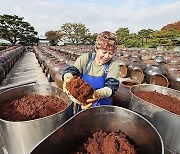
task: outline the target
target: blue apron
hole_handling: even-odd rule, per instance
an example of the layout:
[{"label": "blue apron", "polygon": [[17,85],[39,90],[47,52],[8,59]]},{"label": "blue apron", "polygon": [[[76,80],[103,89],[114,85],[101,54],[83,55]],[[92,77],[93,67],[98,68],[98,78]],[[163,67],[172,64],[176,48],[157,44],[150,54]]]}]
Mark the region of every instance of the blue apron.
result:
[{"label": "blue apron", "polygon": [[[105,65],[105,71],[103,76],[101,77],[95,76],[91,76],[87,74],[88,71],[91,65],[94,60],[96,55],[94,54],[88,64],[85,70],[83,76],[82,74],[82,79],[84,80],[93,87],[94,90],[96,90],[104,87],[105,83],[105,80],[107,76],[109,67],[109,63],[107,62]],[[90,107],[96,106],[107,105],[112,105],[112,101],[111,97],[109,97],[107,98],[99,99],[97,102],[93,103],[94,104]]]}]

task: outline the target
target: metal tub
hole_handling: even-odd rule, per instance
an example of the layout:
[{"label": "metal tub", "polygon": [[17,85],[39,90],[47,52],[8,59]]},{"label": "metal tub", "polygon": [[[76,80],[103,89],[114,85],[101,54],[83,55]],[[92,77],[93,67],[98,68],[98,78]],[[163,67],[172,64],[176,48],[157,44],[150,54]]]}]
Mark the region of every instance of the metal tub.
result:
[{"label": "metal tub", "polygon": [[25,154],[29,153],[32,148],[41,140],[57,128],[73,115],[73,107],[72,103],[65,93],[63,93],[61,89],[52,86],[35,84],[36,85],[29,85],[23,86],[5,91],[1,93],[0,92],[0,97],[1,103],[12,99],[17,99],[30,93],[42,95],[53,95],[63,100],[68,105],[66,109],[62,111],[52,115],[46,117],[33,120],[16,122],[8,121],[0,119],[0,132],[3,139],[3,141],[8,152],[8,154]]},{"label": "metal tub", "polygon": [[44,139],[32,149],[31,154],[42,154],[40,153],[47,154],[66,154],[70,153],[72,149],[78,145],[83,139],[90,136],[94,133],[101,130],[107,132],[112,131],[116,132],[120,130],[123,132],[135,142],[140,149],[141,153],[146,154],[164,154],[164,149],[162,140],[159,134],[153,125],[144,118],[138,114],[134,112],[124,108],[112,106],[102,106],[100,107],[96,107],[85,110],[78,113],[73,117],[67,121],[55,131],[48,136]]},{"label": "metal tub", "polygon": [[136,85],[131,87],[131,99],[130,103],[129,108],[130,109],[138,113],[139,113],[149,120],[156,128],[160,134],[164,142],[165,147],[168,152],[173,153],[180,153],[180,115],[175,114],[157,106],[145,101],[138,97],[133,94],[133,92],[138,91],[155,91],[165,95],[170,95],[178,99],[180,99],[180,91],[179,91],[165,87],[156,85],[144,84],[140,85]]}]

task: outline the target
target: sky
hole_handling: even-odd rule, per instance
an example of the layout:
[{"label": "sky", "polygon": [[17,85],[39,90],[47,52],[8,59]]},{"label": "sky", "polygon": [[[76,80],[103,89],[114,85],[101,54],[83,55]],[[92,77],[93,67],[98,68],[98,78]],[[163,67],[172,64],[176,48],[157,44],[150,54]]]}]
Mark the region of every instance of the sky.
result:
[{"label": "sky", "polygon": [[131,33],[136,33],[142,29],[147,29],[160,30],[164,26],[168,24],[173,23],[180,21],[180,0],[0,0],[0,13],[1,15],[5,14],[16,15],[20,17],[24,17],[24,21],[29,22],[35,29],[37,31],[39,36],[44,36],[45,32],[52,30],[59,30],[62,25],[66,23],[80,23],[84,24],[89,29],[91,33],[98,33],[106,30],[114,32],[120,28],[128,28]]}]

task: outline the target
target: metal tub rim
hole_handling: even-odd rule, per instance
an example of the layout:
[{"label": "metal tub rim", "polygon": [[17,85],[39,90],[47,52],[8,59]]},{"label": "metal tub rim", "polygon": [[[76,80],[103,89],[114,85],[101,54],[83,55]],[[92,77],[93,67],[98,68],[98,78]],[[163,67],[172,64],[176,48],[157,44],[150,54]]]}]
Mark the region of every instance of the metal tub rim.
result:
[{"label": "metal tub rim", "polygon": [[[58,98],[58,99],[62,99],[65,104],[67,105],[64,110],[62,110],[59,112],[44,117],[31,120],[17,121],[11,121],[0,119],[0,137],[2,138],[5,149],[7,150],[9,154],[17,154],[21,153],[24,154],[29,153],[32,147],[36,144],[47,135],[58,127],[62,124],[73,115],[73,104],[72,102],[64,92],[59,88],[54,86],[43,84],[31,84],[33,85],[28,85],[20,86],[6,90],[0,93],[0,96],[1,102],[5,102],[10,100],[17,99],[23,96],[30,94],[34,94],[54,96]],[[16,141],[16,144],[14,144],[14,141]]]},{"label": "metal tub rim", "polygon": [[[171,113],[169,114],[174,114],[176,116],[180,117],[180,115],[177,114],[169,111],[163,108],[153,104],[147,101],[146,101],[139,97],[135,95],[132,91],[132,89],[137,88],[135,87],[146,86],[159,87],[164,89],[168,89],[172,91],[174,91],[180,93],[180,91],[166,87],[157,85],[147,84],[139,84],[137,85],[132,85],[134,86],[130,87],[130,91],[131,95],[137,99],[141,100],[141,104],[142,103],[147,105],[150,104],[154,107],[166,112]],[[174,97],[173,95],[172,97]]]},{"label": "metal tub rim", "polygon": [[[95,108],[117,108],[127,111],[125,112],[129,112],[133,114],[134,114],[144,120],[152,129],[156,134],[158,137],[160,141],[162,154],[164,154],[164,143],[160,134],[156,128],[154,127],[152,123],[148,121],[148,120],[138,113],[129,109],[127,109],[122,107],[114,106],[105,105],[101,106],[97,106],[88,108],[87,111],[90,110],[93,110]],[[60,126],[56,129],[53,131],[38,143],[32,148],[29,154],[30,154],[42,143],[57,131],[59,131],[57,130],[68,124],[68,122],[73,120],[74,118],[75,117],[80,115],[81,113],[86,112],[86,110],[83,110],[77,113],[73,116],[70,118]]]},{"label": "metal tub rim", "polygon": [[[45,117],[40,118],[31,120],[17,121],[11,121],[5,120],[0,118],[0,121],[2,121],[6,123],[26,123],[35,121],[39,121],[45,119],[47,119],[53,116],[57,116],[56,115],[63,112],[72,105],[72,101],[70,100],[71,103],[66,105],[68,106],[64,109],[60,111]],[[25,87],[34,86],[42,86],[55,88],[61,90],[59,87],[57,87],[45,84],[39,84],[38,83],[31,85],[27,85],[19,86],[14,88],[8,89],[4,91],[0,92],[0,95],[4,93],[9,91],[13,91],[13,90]]]}]

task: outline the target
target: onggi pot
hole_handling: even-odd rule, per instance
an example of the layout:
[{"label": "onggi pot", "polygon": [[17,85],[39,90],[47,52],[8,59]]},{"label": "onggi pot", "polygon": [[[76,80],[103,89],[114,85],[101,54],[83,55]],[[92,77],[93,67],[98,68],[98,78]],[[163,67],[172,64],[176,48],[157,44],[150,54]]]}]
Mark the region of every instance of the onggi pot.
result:
[{"label": "onggi pot", "polygon": [[180,115],[175,114],[155,105],[140,98],[135,95],[134,94],[135,91],[155,91],[162,94],[166,95],[170,95],[175,98],[180,99],[180,91],[179,91],[165,87],[156,85],[144,84],[138,84],[140,85],[135,85],[131,87],[131,100],[128,108],[142,115],[154,125],[160,134],[164,142],[167,151],[172,154],[179,154],[180,152],[180,125]]},{"label": "onggi pot", "polygon": [[153,76],[150,78],[150,84],[158,85],[162,86],[167,87],[169,86],[169,82],[167,78],[165,78],[167,77],[161,74],[157,74]]},{"label": "onggi pot", "polygon": [[142,83],[144,80],[144,76],[145,76],[142,70],[138,69],[134,69],[131,73],[130,78],[134,81],[138,83]]},{"label": "onggi pot", "polygon": [[128,66],[129,64],[127,60],[123,59],[120,59],[118,60],[119,64],[120,76],[121,78],[125,78],[127,76]]},{"label": "onggi pot", "polygon": [[[147,84],[151,83],[152,84],[159,83],[159,85],[168,86],[169,82],[168,84],[168,80],[167,77],[166,79],[167,73],[164,67],[162,67],[158,65],[152,65],[150,66],[145,69],[145,79]],[[154,80],[158,80],[157,82]],[[166,81],[167,83],[165,83]],[[154,79],[151,79],[152,78]]]},{"label": "onggi pot", "polygon": [[172,88],[180,91],[180,70],[173,70],[175,71],[170,71],[169,73],[169,77],[170,87]]},{"label": "onggi pot", "polygon": [[67,108],[59,112],[46,117],[33,120],[16,122],[0,119],[0,136],[2,136],[6,148],[8,152],[8,154],[25,154],[29,153],[32,148],[41,140],[57,128],[73,115],[73,107],[72,103],[66,94],[62,92],[62,90],[58,88],[51,86],[35,84],[35,85],[22,86],[17,88],[11,89],[0,93],[0,97],[1,103],[12,100],[19,99],[19,98],[31,93],[31,94],[48,95],[52,95],[62,100],[67,104]]},{"label": "onggi pot", "polygon": [[120,84],[118,89],[113,97],[113,105],[121,107],[127,108],[129,107],[129,103],[131,98],[130,88],[134,85],[136,85],[139,83],[132,80],[125,80],[127,81],[122,81]]},{"label": "onggi pot", "polygon": [[164,154],[164,148],[162,140],[159,134],[153,125],[144,118],[138,114],[134,112],[124,108],[112,106],[102,106],[98,107],[94,107],[78,113],[66,122],[60,127],[55,131],[50,134],[32,149],[31,154],[67,154],[71,152],[76,147],[81,143],[83,143],[83,140],[89,137],[93,134],[98,131],[111,132],[116,132],[121,131],[125,133],[130,139],[134,141],[137,146],[142,154]]}]

